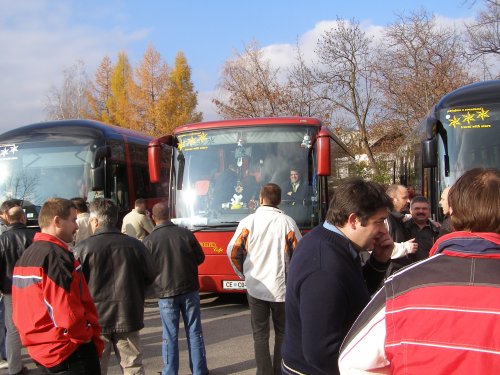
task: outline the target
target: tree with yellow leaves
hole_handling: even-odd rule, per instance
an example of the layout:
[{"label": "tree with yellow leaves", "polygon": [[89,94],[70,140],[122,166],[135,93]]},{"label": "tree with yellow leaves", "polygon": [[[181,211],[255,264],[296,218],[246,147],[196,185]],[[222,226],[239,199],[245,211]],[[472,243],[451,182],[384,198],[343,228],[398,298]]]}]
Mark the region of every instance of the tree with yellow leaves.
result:
[{"label": "tree with yellow leaves", "polygon": [[153,135],[164,135],[172,132],[175,127],[183,124],[202,121],[202,114],[196,111],[197,101],[197,93],[194,89],[191,79],[191,70],[183,53],[179,51],[176,56],[174,67],[170,73],[165,95],[162,101],[162,117],[163,115],[162,127],[158,129],[158,133]]},{"label": "tree with yellow leaves", "polygon": [[133,72],[126,53],[123,51],[119,53],[117,64],[114,67],[111,79],[111,91],[112,95],[108,98],[107,104],[111,117],[111,122],[116,125],[126,128],[137,130],[139,130],[139,126],[136,119],[131,103],[131,97],[130,92],[134,89]]},{"label": "tree with yellow leaves", "polygon": [[107,104],[111,97],[111,79],[113,71],[113,67],[111,59],[107,56],[105,56],[98,67],[94,77],[94,81],[89,83],[89,87],[85,90],[86,97],[89,105],[88,118],[107,123],[111,123],[111,115],[110,110]]},{"label": "tree with yellow leaves", "polygon": [[167,64],[162,60],[159,52],[155,50],[151,43],[145,53],[142,61],[139,66],[135,69],[135,75],[137,82],[131,92],[133,100],[133,105],[135,114],[140,125],[141,130],[149,134],[161,134],[160,129],[163,128],[162,100],[166,93],[167,82],[169,78]]}]

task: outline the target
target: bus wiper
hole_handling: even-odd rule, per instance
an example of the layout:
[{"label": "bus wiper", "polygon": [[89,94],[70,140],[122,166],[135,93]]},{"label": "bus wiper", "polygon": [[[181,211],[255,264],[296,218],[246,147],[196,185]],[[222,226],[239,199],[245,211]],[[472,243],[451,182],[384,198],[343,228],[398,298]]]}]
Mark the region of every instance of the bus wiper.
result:
[{"label": "bus wiper", "polygon": [[206,225],[193,225],[194,229],[195,228],[192,232],[202,231],[204,230],[222,228],[229,228],[237,226],[240,222],[222,222],[218,224]]}]

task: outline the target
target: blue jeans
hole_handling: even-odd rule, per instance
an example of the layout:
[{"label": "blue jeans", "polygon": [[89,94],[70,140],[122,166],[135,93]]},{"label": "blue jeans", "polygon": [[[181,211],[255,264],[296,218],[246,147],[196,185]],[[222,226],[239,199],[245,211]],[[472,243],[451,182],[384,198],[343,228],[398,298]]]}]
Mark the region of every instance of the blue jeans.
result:
[{"label": "blue jeans", "polygon": [[200,306],[200,301],[198,291],[183,294],[168,298],[160,298],[158,303],[162,325],[162,353],[164,365],[162,371],[162,375],[177,375],[179,368],[179,360],[178,337],[180,315],[182,312],[189,352],[190,368],[193,375],[207,375],[208,371],[201,323]]}]

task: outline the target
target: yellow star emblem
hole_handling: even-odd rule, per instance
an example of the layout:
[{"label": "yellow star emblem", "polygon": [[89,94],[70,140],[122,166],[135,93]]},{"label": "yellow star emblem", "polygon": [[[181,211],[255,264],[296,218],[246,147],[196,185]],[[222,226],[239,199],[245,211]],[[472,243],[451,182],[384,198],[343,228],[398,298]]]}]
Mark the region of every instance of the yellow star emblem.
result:
[{"label": "yellow star emblem", "polygon": [[201,133],[199,136],[199,142],[201,143],[205,143],[207,139],[207,133]]},{"label": "yellow star emblem", "polygon": [[486,110],[482,108],[480,111],[477,111],[477,115],[475,115],[483,121],[486,119],[484,118],[489,118],[489,110]]},{"label": "yellow star emblem", "polygon": [[456,126],[460,125],[460,118],[455,116],[454,115],[452,119],[450,119],[449,127],[450,126],[454,126],[452,127],[456,128]]},{"label": "yellow star emblem", "polygon": [[471,114],[470,112],[467,112],[467,114],[462,116],[464,122],[466,122],[469,126],[472,121],[473,123],[475,119],[474,114]]}]

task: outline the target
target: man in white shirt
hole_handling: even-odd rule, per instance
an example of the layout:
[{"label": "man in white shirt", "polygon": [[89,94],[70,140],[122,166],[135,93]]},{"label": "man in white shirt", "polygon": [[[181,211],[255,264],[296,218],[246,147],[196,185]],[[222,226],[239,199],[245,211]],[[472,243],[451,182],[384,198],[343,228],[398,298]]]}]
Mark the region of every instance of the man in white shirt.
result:
[{"label": "man in white shirt", "polygon": [[154,225],[151,219],[148,214],[146,207],[146,201],[140,198],[135,201],[135,208],[130,211],[123,219],[121,231],[123,233],[140,240],[144,239],[145,236],[152,232]]},{"label": "man in white shirt", "polygon": [[78,244],[81,241],[89,237],[93,234],[90,222],[90,216],[86,202],[85,198],[76,197],[71,199],[77,211],[77,219],[78,229],[75,234],[74,239],[74,245]]},{"label": "man in white shirt", "polygon": [[[281,189],[278,185],[270,183],[263,186],[260,192],[260,207],[252,214],[241,220],[233,237],[228,245],[227,252],[231,264],[237,275],[246,281],[247,296],[251,313],[251,320],[254,342],[255,355],[257,366],[257,374],[281,374],[281,344],[284,336],[285,320],[285,285],[288,266],[293,252],[301,238],[300,232],[294,220],[277,207],[281,201]],[[270,333],[269,320],[271,314],[275,333],[274,357],[272,362],[269,348],[269,337]]]}]

